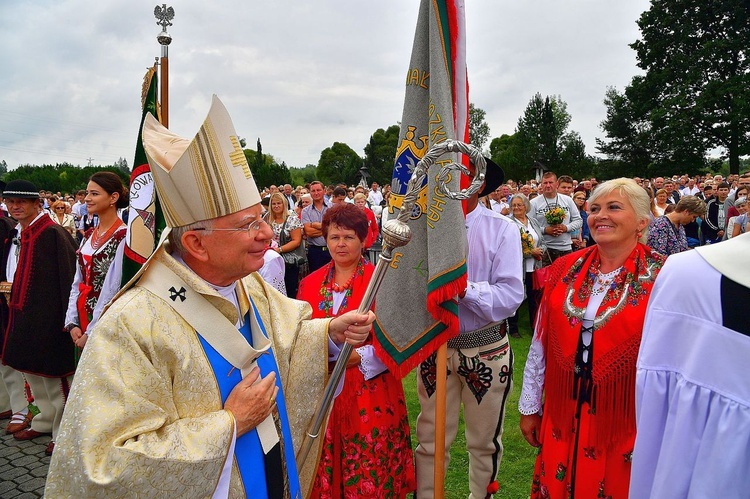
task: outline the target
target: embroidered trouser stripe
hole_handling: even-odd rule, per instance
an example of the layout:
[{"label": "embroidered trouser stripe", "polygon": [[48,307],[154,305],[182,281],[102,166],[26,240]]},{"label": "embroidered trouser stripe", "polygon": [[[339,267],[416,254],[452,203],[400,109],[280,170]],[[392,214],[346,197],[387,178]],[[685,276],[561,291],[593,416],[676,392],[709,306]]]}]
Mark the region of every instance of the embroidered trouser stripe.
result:
[{"label": "embroidered trouser stripe", "polygon": [[[498,472],[499,462],[503,448],[501,439],[503,431],[506,404],[513,385],[512,381],[514,366],[514,355],[511,349],[509,352],[509,380],[506,384],[501,405],[500,406],[501,408],[497,423],[496,430],[493,439],[496,450],[492,457],[492,476],[496,477]],[[490,497],[489,493],[486,497]]]},{"label": "embroidered trouser stripe", "polygon": [[[460,408],[463,403],[467,449],[470,455],[469,472],[470,499],[486,498],[488,485],[494,480],[502,457],[503,448],[501,440],[506,403],[512,387],[512,356],[507,337],[499,341],[482,347],[462,350],[448,349],[448,377],[446,383],[447,396],[446,419],[446,447],[444,451],[446,470],[450,459],[449,451],[457,432]],[[421,412],[416,420],[418,444],[415,454],[417,469],[417,498],[434,497],[434,439],[435,423],[434,419],[435,397],[429,395],[421,375],[417,375]],[[481,379],[483,383],[469,384],[468,379]]]}]

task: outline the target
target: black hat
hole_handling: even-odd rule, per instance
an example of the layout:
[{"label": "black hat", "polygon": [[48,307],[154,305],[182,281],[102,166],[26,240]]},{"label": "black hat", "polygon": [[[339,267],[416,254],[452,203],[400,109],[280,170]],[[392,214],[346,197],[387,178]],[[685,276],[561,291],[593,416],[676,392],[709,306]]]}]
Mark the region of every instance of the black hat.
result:
[{"label": "black hat", "polygon": [[485,183],[484,189],[479,193],[479,197],[483,197],[488,195],[504,183],[504,173],[502,169],[489,158],[485,158],[486,162]]},{"label": "black hat", "polygon": [[35,185],[31,182],[26,180],[19,179],[8,182],[3,191],[3,197],[8,198],[38,199],[40,197],[39,192]]}]

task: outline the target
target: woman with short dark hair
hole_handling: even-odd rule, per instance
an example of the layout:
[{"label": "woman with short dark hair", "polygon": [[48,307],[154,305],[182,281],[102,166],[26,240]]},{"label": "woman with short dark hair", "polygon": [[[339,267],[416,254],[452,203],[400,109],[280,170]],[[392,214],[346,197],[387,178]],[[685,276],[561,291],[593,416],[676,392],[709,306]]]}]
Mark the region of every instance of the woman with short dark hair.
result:
[{"label": "woman with short dark hair", "polygon": [[[342,391],[334,401],[324,438],[323,449],[313,486],[311,498],[361,497],[365,489],[368,497],[389,497],[402,498],[416,488],[414,462],[410,444],[410,430],[401,381],[388,371],[375,352],[371,337],[364,345],[353,350],[348,360]],[[362,249],[368,233],[368,220],[364,211],[350,203],[341,203],[328,209],[323,218],[321,227],[332,261],[303,279],[300,284],[298,299],[306,301],[312,306],[313,318],[335,317],[345,312],[359,307],[375,267],[362,258]]]},{"label": "woman with short dark hair", "polygon": [[672,211],[653,220],[650,225],[647,244],[654,250],[665,256],[684,251],[689,249],[684,225],[694,222],[696,218],[704,216],[706,209],[706,203],[695,196],[685,195],[679,201]]}]

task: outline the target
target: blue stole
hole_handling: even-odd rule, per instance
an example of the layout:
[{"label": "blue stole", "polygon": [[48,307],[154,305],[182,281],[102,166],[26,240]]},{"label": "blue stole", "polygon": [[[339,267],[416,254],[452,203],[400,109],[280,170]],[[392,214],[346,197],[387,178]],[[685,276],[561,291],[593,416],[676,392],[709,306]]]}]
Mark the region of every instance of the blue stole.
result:
[{"label": "blue stole", "polygon": [[[264,456],[257,430],[253,429],[236,439],[234,451],[247,496],[251,498],[268,499],[268,493],[265,472]],[[256,359],[262,378],[274,371],[276,375],[276,384],[279,389],[276,401],[282,429],[281,440],[283,444],[290,494],[291,498],[301,498],[299,479],[294,452],[293,443],[289,426],[281,382],[274,356],[270,350]],[[200,342],[214,372],[221,396],[222,404],[226,402],[230,392],[242,379],[240,370],[236,369],[217,352],[198,332]],[[250,310],[245,317],[240,331],[252,347],[251,322]],[[251,310],[263,334],[267,337],[265,327],[251,299],[250,301]]]}]

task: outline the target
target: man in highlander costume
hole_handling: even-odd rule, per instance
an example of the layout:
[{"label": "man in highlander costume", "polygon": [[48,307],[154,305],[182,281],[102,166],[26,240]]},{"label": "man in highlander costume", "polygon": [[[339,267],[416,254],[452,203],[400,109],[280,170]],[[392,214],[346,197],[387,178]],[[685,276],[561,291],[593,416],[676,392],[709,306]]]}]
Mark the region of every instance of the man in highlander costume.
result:
[{"label": "man in highlander costume", "polygon": [[487,160],[486,185],[467,200],[467,256],[468,278],[467,287],[458,299],[460,334],[448,342],[448,375],[446,383],[447,400],[445,449],[435,449],[435,377],[436,353],[420,365],[417,378],[418,393],[421,409],[416,426],[419,443],[415,452],[417,471],[417,498],[434,497],[434,464],[436,452],[444,452],[446,468],[450,460],[450,448],[457,434],[460,406],[464,411],[466,445],[469,456],[469,487],[471,499],[491,497],[499,488],[496,478],[503,452],[502,438],[506,404],[512,388],[513,354],[507,335],[507,318],[514,314],[523,300],[522,257],[520,234],[516,224],[505,217],[487,208],[477,200],[497,189],[504,182],[504,174],[498,165]]},{"label": "man in highlander costume", "polygon": [[109,496],[303,498],[317,464],[313,458],[299,471],[294,458],[324,385],[329,357],[345,341],[357,346],[365,340],[375,316],[351,312],[334,319],[310,320],[310,305],[287,298],[264,282],[257,273],[273,231],[261,218],[261,199],[227,111],[215,96],[207,118],[193,141],[176,136],[148,115],[143,126],[143,141],[167,224],[168,244],[160,244],[142,270],[115,299],[98,324],[81,358],[48,476],[46,494],[51,497],[105,497]]}]

